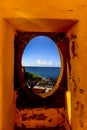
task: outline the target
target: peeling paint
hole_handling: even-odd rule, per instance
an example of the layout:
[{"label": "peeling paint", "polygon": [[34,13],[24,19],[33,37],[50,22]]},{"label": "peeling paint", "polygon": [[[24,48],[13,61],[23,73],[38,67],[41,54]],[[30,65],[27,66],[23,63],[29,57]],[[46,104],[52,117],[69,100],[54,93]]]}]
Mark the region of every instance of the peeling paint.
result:
[{"label": "peeling paint", "polygon": [[80,88],[79,90],[81,95],[82,94],[85,92],[84,90]]},{"label": "peeling paint", "polygon": [[75,112],[76,111],[80,112],[79,113],[79,123],[81,128],[85,127],[84,126],[84,105],[79,101],[77,101],[76,104]]},{"label": "peeling paint", "polygon": [[72,76],[71,79],[72,79],[73,87],[73,95],[76,96],[76,92],[78,87],[76,82],[74,78],[74,76]]},{"label": "peeling paint", "polygon": [[67,49],[68,53],[68,56],[67,54],[68,59],[69,71],[71,77],[71,66],[70,59],[71,61],[70,53],[69,49],[70,51],[70,41],[68,37],[69,42],[68,43],[68,51]]},{"label": "peeling paint", "polygon": [[26,126],[26,130],[28,128],[36,128],[34,129],[38,128],[42,128],[45,127],[43,128],[58,127],[56,126],[61,127],[63,127],[65,122],[65,118],[64,113],[65,115],[64,110],[64,108],[54,108],[56,109],[52,108],[47,108],[49,109],[41,108],[36,108],[32,109],[28,109],[18,110],[17,108],[17,112],[18,114],[16,115],[16,119],[15,121],[16,127],[24,128],[24,130]]},{"label": "peeling paint", "polygon": [[72,48],[71,46],[72,50],[73,58],[76,56],[75,49],[75,41],[72,41]]},{"label": "peeling paint", "polygon": [[33,121],[33,119],[40,120],[44,120],[48,117],[46,116],[42,113],[39,114],[34,114],[28,118],[28,120],[32,119]]},{"label": "peeling paint", "polygon": [[50,122],[53,120],[51,119],[47,120]]},{"label": "peeling paint", "polygon": [[72,52],[73,56],[73,58],[77,57],[78,53],[77,54],[78,47],[78,43],[76,42],[77,38],[78,37],[74,34],[71,34],[70,37],[70,42],[72,46],[71,47]]},{"label": "peeling paint", "polygon": [[80,104],[80,112],[79,116],[80,120],[79,118],[80,127],[83,128],[84,126],[84,105],[82,104]]}]

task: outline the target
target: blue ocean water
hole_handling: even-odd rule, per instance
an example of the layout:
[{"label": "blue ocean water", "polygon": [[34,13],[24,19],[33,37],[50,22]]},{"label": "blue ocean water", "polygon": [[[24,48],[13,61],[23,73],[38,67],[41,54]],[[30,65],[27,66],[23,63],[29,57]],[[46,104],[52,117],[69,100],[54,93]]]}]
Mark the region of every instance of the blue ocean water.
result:
[{"label": "blue ocean water", "polygon": [[58,78],[58,77],[60,73],[60,67],[25,67],[25,71],[28,72],[30,72],[38,74],[44,77],[45,78]]}]

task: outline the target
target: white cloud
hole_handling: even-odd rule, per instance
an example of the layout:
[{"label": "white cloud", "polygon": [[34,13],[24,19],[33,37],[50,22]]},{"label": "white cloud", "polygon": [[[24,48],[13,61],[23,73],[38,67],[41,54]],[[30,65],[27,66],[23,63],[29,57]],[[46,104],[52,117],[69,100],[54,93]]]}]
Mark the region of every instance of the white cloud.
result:
[{"label": "white cloud", "polygon": [[55,63],[51,61],[43,60],[39,59],[35,62],[31,61],[23,61],[22,59],[22,66],[46,66],[53,67],[51,66],[55,67],[53,66],[57,67],[61,67],[61,62],[57,63]]},{"label": "white cloud", "polygon": [[37,65],[46,66],[51,66],[52,65],[52,61],[50,61],[38,59],[37,61]]}]

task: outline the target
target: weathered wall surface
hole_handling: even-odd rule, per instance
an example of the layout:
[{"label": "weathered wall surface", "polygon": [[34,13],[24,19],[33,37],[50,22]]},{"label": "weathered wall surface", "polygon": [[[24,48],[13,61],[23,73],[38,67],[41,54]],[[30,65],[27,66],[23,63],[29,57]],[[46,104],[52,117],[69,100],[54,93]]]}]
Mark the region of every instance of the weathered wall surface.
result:
[{"label": "weathered wall surface", "polygon": [[[11,27],[14,26],[2,20],[5,18],[25,18],[32,19],[30,18],[35,18],[62,19],[76,19],[80,21],[73,27],[73,28],[69,30],[67,35],[70,37],[70,63],[69,72],[71,66],[71,73],[69,73],[68,80],[68,86],[71,93],[72,98],[71,102],[72,108],[72,112],[71,116],[72,122],[71,122],[73,130],[77,129],[78,130],[86,130],[87,128],[87,102],[86,104],[87,97],[87,93],[86,88],[87,82],[86,78],[87,70],[87,63],[86,59],[87,55],[87,43],[86,45],[87,39],[87,25],[86,27],[87,21],[86,15],[87,9],[87,1],[85,0],[80,0],[82,1],[76,0],[71,1],[67,0],[60,1],[54,0],[50,0],[50,3],[46,0],[42,2],[39,0],[31,1],[33,0],[26,0],[28,1],[22,0],[17,1],[13,0],[14,1],[8,0],[2,0],[0,4],[0,130],[12,130],[13,128],[13,112],[14,106],[13,108],[14,100],[13,88],[14,84],[13,82],[14,68],[14,54],[14,37],[15,33],[14,28]],[[74,39],[71,37],[74,36]]]},{"label": "weathered wall surface", "polygon": [[16,112],[17,113],[16,116],[15,124],[16,122],[15,129],[15,130],[19,128],[22,130],[33,129],[31,128],[36,129],[34,128],[38,129],[42,130],[42,129],[44,130],[46,128],[48,130],[53,128],[56,129],[54,128],[58,129],[57,128],[59,129],[60,127],[64,128],[64,124],[65,120],[63,116],[64,114],[64,108],[35,108],[34,109],[30,109],[18,110],[17,108]]},{"label": "weathered wall surface", "polygon": [[[87,122],[86,124],[87,116],[87,102],[86,104],[87,96],[87,90],[86,86],[87,82],[86,78],[87,66],[86,60],[87,54],[87,43],[86,45],[87,39],[87,34],[86,23],[85,23],[87,20],[84,15],[81,14],[80,19],[82,20],[72,28],[69,30],[68,35],[70,39],[70,59],[71,69],[71,73],[69,73],[68,81],[69,91],[71,91],[71,98],[72,96],[71,105],[71,120],[72,128],[75,129],[82,129],[86,130],[87,128]],[[74,122],[73,120],[74,118]]]}]

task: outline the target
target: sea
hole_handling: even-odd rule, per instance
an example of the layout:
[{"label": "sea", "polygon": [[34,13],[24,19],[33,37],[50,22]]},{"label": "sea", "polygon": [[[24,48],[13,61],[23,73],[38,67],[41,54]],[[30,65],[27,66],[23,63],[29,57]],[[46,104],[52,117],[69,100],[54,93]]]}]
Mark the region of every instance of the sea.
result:
[{"label": "sea", "polygon": [[37,74],[38,74],[45,78],[58,78],[58,77],[60,73],[60,67],[38,67],[34,66],[36,67],[25,67],[25,71],[27,72],[31,72]]}]

